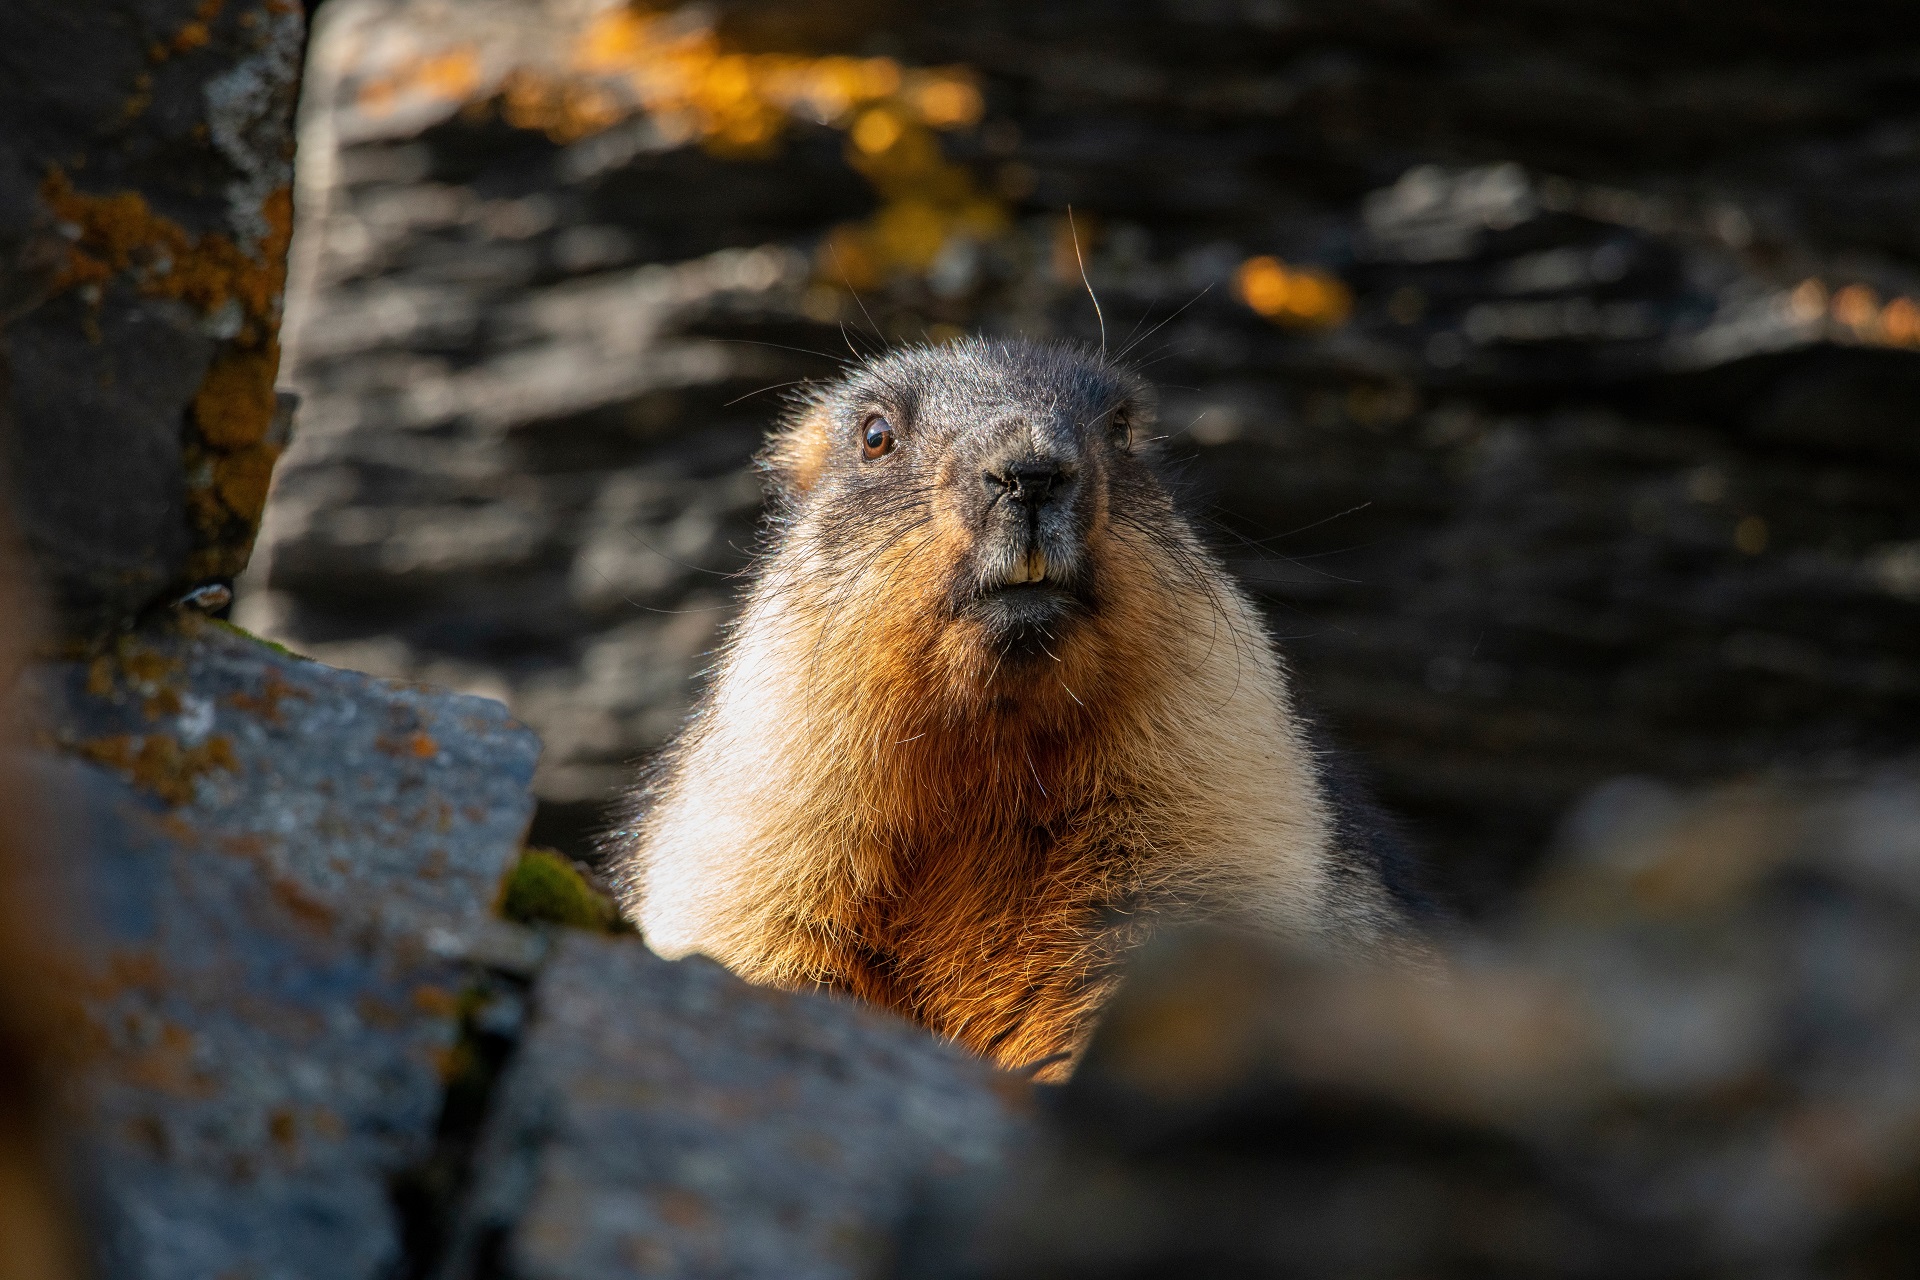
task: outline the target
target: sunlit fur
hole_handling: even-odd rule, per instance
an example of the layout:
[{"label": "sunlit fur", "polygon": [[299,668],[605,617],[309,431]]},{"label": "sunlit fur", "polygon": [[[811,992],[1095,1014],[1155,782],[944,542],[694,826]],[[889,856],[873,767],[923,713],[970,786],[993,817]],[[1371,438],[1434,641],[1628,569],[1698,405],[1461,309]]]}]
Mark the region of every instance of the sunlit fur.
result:
[{"label": "sunlit fur", "polygon": [[[1112,983],[1112,962],[1156,920],[1200,914],[1331,946],[1393,947],[1397,921],[1376,872],[1335,848],[1333,819],[1280,660],[1255,611],[1199,541],[1156,477],[1151,448],[1114,440],[1114,413],[1129,414],[1137,437],[1151,420],[1150,393],[1134,378],[1073,349],[975,342],[891,354],[808,399],[775,437],[766,455],[784,509],[706,701],[638,794],[631,824],[615,839],[625,907],[654,949],[668,956],[705,952],[751,980],[788,987],[829,985],[894,1009],[1005,1064],[1061,1075]],[[1085,605],[1058,623],[1011,639],[954,602],[1005,570],[1010,551],[964,514],[981,431],[1020,443],[1023,423],[1043,419],[1078,441],[1079,533],[1054,537],[1047,558],[1068,557]],[[863,414],[894,414],[901,439],[896,454],[867,462],[857,444]]]}]

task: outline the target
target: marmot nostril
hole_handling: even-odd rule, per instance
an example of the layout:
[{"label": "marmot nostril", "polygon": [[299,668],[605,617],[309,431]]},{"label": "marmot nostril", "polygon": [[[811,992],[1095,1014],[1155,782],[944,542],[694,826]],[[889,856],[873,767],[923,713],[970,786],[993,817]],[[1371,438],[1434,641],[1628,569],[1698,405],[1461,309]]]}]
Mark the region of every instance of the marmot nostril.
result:
[{"label": "marmot nostril", "polygon": [[1067,478],[1065,469],[1061,464],[1048,460],[1027,459],[988,469],[984,477],[989,491],[997,496],[1003,493],[1012,500],[1028,506],[1037,506],[1047,502]]},{"label": "marmot nostril", "polygon": [[[708,953],[749,979],[790,987],[829,986],[889,1007],[1012,1067],[1045,1062],[1049,1079],[1064,1075],[1116,980],[1115,961],[1161,919],[1217,918],[1341,952],[1420,953],[1391,838],[1344,786],[1293,701],[1285,666],[1258,613],[1173,501],[1152,450],[1111,426],[1151,427],[1152,389],[1132,374],[1081,348],[978,340],[893,351],[806,395],[762,455],[782,505],[758,574],[702,706],[640,789],[612,848],[627,911],[662,954]],[[981,520],[977,473],[996,516]]]}]

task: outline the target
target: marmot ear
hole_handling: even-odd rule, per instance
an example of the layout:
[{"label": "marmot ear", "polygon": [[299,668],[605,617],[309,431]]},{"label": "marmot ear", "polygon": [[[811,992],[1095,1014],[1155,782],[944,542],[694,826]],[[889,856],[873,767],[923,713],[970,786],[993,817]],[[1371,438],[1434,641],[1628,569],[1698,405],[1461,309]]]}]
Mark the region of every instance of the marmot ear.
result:
[{"label": "marmot ear", "polygon": [[809,492],[824,470],[829,453],[830,418],[825,405],[811,403],[801,405],[774,432],[758,456],[758,462],[768,478],[769,486],[776,496],[789,501],[797,500]]}]

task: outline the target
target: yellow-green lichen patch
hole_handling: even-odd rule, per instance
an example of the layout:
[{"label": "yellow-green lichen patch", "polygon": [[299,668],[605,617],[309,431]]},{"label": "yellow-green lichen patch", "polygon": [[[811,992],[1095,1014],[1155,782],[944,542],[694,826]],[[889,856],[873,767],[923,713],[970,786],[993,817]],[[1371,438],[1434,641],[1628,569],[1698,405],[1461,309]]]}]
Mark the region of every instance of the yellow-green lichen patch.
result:
[{"label": "yellow-green lichen patch", "polygon": [[204,620],[209,624],[245,640],[263,646],[280,655],[302,661],[311,661],[307,657],[292,650],[278,642],[258,635],[223,619],[211,618]]},{"label": "yellow-green lichen patch", "polygon": [[504,918],[525,924],[547,923],[601,932],[621,932],[626,929],[612,900],[596,888],[566,857],[551,849],[530,848],[524,851],[503,885],[497,910]]}]

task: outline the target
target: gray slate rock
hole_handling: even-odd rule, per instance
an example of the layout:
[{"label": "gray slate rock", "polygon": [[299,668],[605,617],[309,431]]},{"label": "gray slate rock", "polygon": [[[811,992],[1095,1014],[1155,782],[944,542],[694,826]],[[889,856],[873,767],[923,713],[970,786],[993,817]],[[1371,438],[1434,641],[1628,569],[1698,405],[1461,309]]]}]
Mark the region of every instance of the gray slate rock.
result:
[{"label": "gray slate rock", "polygon": [[[75,818],[76,956],[94,1059],[76,1089],[92,1191],[89,1219],[100,1274],[144,1280],[387,1276],[401,1259],[401,1229],[388,1193],[390,1178],[429,1149],[466,973],[459,960],[521,844],[538,742],[492,702],[399,685],[301,660],[210,625],[197,635],[143,634],[100,663],[44,666],[30,676],[52,734],[71,755],[45,767]],[[166,747],[141,753],[153,742],[172,742],[190,765],[169,771]]]},{"label": "gray slate rock", "polygon": [[75,636],[98,635],[196,583],[233,577],[246,564],[274,456],[286,441],[273,416],[277,334],[289,228],[293,114],[306,28],[300,7],[284,0],[156,0],[106,7],[19,0],[0,8],[0,463],[10,507],[63,629]]},{"label": "gray slate rock", "polygon": [[990,1181],[1024,1140],[1029,1087],[883,1013],[839,999],[751,987],[705,959],[664,962],[635,941],[570,934],[561,942],[534,989],[534,1021],[502,1085],[481,1144],[475,1193],[446,1275],[579,1280],[630,1276],[827,1278],[880,1275],[917,1197],[935,1186]]}]

